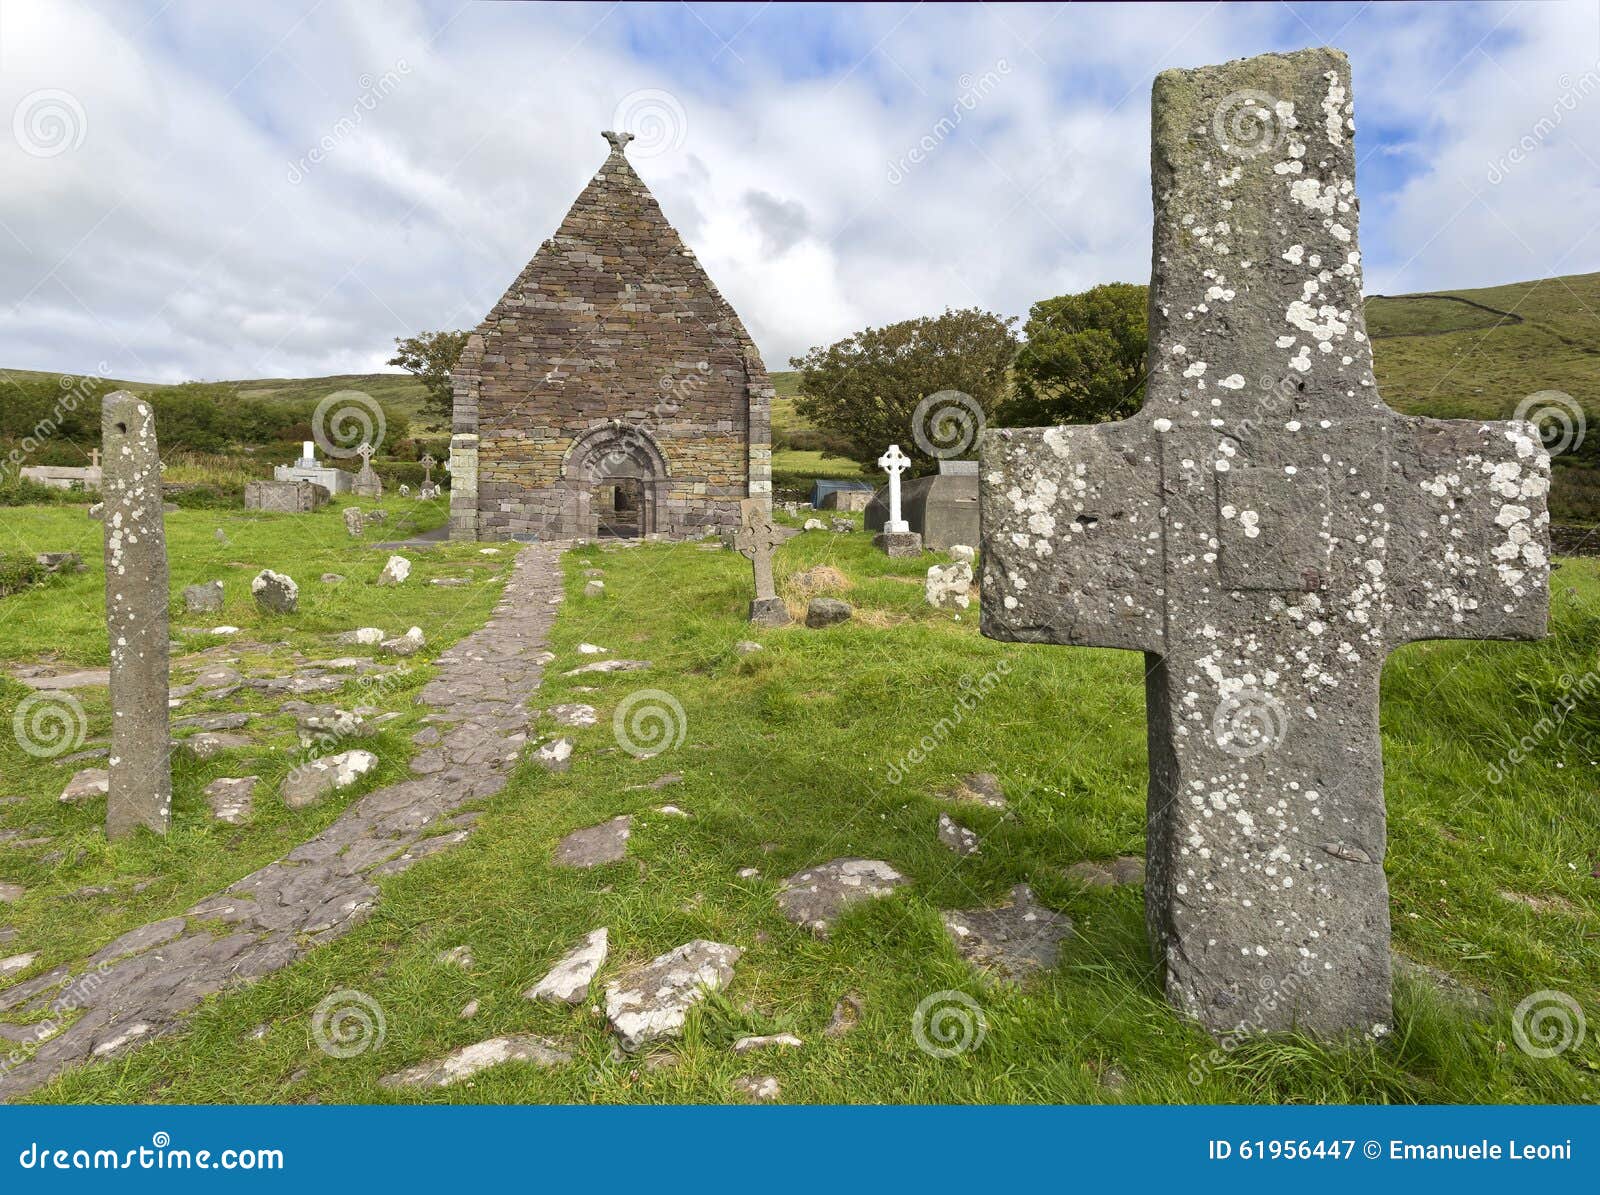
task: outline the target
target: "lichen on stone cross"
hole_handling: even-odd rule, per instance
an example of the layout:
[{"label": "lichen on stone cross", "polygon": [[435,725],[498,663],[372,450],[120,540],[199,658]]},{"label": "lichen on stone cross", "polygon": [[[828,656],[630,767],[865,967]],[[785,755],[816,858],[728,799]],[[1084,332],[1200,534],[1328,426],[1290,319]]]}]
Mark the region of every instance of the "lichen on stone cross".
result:
[{"label": "lichen on stone cross", "polygon": [[889,514],[883,530],[889,534],[901,534],[909,531],[909,525],[902,517],[900,476],[912,463],[911,459],[903,454],[897,444],[892,444],[876,463],[889,474]]},{"label": "lichen on stone cross", "polygon": [[1532,424],[1435,420],[1397,415],[1380,400],[1362,313],[1349,65],[1343,53],[1324,48],[1160,75],[1152,96],[1155,235],[1147,401],[1134,418],[1100,426],[988,431],[982,439],[983,633],[1006,640],[1146,651],[1149,746],[1147,922],[1172,1001],[1218,1034],[1299,1028],[1332,1035],[1385,1032],[1391,1020],[1389,908],[1383,866],[1386,833],[1378,707],[1382,662],[1396,646],[1427,638],[1535,639],[1546,629],[1549,461]]},{"label": "lichen on stone cross", "polygon": [[742,499],[741,504],[741,523],[734,537],[734,547],[753,562],[755,594],[757,602],[772,600],[775,596],[771,552],[783,542],[783,535],[773,521],[768,503],[760,499]]},{"label": "lichen on stone cross", "polygon": [[113,718],[108,766],[107,836],[112,839],[125,838],[142,825],[161,835],[168,831],[171,807],[169,684],[168,566],[164,534],[163,498],[154,415],[151,406],[127,391],[116,391],[102,399],[102,445],[106,456],[102,480],[106,613],[110,663],[109,695]]}]

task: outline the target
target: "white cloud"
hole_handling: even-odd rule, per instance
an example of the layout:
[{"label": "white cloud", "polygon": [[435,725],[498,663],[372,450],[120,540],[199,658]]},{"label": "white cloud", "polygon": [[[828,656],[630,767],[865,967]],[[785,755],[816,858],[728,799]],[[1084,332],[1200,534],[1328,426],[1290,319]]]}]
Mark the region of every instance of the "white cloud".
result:
[{"label": "white cloud", "polygon": [[[0,115],[42,92],[66,92],[83,116],[82,144],[40,157],[0,129],[0,364],[165,379],[319,374],[380,368],[392,337],[429,327],[474,325],[548,234],[605,155],[599,135],[627,95],[654,88],[671,96],[666,153],[634,147],[635,165],[757,339],[770,365],[862,326],[972,303],[1019,316],[1033,300],[1106,280],[1143,280],[1149,264],[1148,89],[1156,71],[1331,40],[1352,52],[1361,140],[1368,283],[1374,291],[1464,286],[1594,268],[1600,83],[1594,10],[1578,6],[1329,8],[1146,6],[706,9],[714,35],[679,7],[394,5],[99,6],[8,0],[0,30]],[[1589,74],[1597,85],[1496,185],[1486,171]]]}]

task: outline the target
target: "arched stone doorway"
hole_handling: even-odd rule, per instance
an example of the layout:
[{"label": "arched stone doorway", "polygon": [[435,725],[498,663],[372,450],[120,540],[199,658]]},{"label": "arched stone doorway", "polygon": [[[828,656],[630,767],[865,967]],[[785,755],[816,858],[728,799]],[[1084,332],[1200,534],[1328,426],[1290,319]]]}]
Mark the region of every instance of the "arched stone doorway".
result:
[{"label": "arched stone doorway", "polygon": [[668,473],[664,457],[655,441],[646,430],[614,422],[585,432],[575,439],[562,466],[562,485],[566,492],[563,515],[564,533],[579,538],[619,537],[634,538],[671,530],[666,512]]}]

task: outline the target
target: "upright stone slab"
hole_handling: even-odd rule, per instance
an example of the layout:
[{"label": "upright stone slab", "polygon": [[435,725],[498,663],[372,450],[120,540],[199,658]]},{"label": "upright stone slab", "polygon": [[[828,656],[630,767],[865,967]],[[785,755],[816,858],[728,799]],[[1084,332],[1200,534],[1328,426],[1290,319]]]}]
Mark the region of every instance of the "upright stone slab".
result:
[{"label": "upright stone slab", "polygon": [[775,592],[771,556],[773,549],[782,543],[784,537],[772,520],[769,500],[752,498],[741,500],[741,525],[734,537],[734,547],[752,561],[755,593],[749,609],[749,622],[772,626],[786,626],[791,620],[785,605]]},{"label": "upright stone slab", "polygon": [[154,415],[150,406],[124,390],[107,395],[102,402],[102,428],[106,613],[110,655],[109,695],[113,718],[108,774],[107,837],[124,838],[141,826],[165,835],[170,821],[168,568],[164,536],[162,487]]},{"label": "upright stone slab", "polygon": [[1400,644],[1428,638],[1537,638],[1546,629],[1548,459],[1531,424],[1407,418],[1388,410],[1378,395],[1362,313],[1348,61],[1327,48],[1160,75],[1153,90],[1155,234],[1147,403],[1135,417],[1113,424],[985,433],[982,448],[983,632],[1012,641],[1127,648],[1146,652],[1149,761],[1147,921],[1153,943],[1164,955],[1168,998],[1218,1033],[1286,1029],[1382,1032],[1391,1019],[1382,760],[1377,713],[1383,659]]}]

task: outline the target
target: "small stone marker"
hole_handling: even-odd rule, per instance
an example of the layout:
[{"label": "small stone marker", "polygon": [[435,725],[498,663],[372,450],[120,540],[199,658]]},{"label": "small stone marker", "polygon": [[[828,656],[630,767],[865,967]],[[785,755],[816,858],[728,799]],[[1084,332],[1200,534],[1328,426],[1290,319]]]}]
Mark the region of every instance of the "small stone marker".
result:
[{"label": "small stone marker", "polygon": [[889,514],[882,531],[874,537],[874,544],[893,557],[917,556],[922,552],[921,534],[912,532],[907,521],[903,519],[901,505],[901,474],[912,465],[911,459],[903,454],[896,443],[876,462],[889,475]]},{"label": "small stone marker", "polygon": [[741,524],[733,540],[735,549],[752,561],[755,595],[749,606],[749,622],[770,626],[786,626],[791,620],[785,605],[775,592],[772,569],[772,551],[784,541],[784,536],[773,522],[769,504],[760,498],[741,499]]},{"label": "small stone marker", "polygon": [[1167,997],[1218,1035],[1244,1031],[1385,1032],[1391,1022],[1389,912],[1384,870],[1385,820],[1378,698],[1383,659],[1399,645],[1428,638],[1538,638],[1547,625],[1547,456],[1531,424],[1401,417],[1380,400],[1363,320],[1348,60],[1338,50],[1318,49],[1160,75],[1153,91],[1155,234],[1147,401],[1132,419],[1094,426],[990,431],[982,436],[983,633],[999,639],[1146,651],[1150,760],[1147,925],[1165,961]]},{"label": "small stone marker", "polygon": [[362,465],[352,484],[352,491],[358,496],[375,499],[381,497],[382,491],[381,480],[371,466],[370,459],[376,450],[370,443],[363,442],[355,451],[362,457]]},{"label": "small stone marker", "polygon": [[252,580],[251,591],[260,610],[272,613],[289,614],[297,611],[298,587],[291,577],[265,568]]},{"label": "small stone marker", "polygon": [[183,592],[186,612],[216,612],[221,610],[224,602],[224,592],[223,583],[219,580],[187,586]]},{"label": "small stone marker", "polygon": [[436,490],[431,477],[431,469],[439,462],[429,453],[424,455],[421,461],[424,468],[424,478],[419,497],[423,499],[432,499],[436,494]]},{"label": "small stone marker", "polygon": [[401,584],[408,578],[412,566],[410,560],[402,556],[392,554],[387,561],[377,580],[377,584],[381,586],[393,586]]},{"label": "small stone marker", "polygon": [[106,396],[102,405],[104,555],[107,629],[110,647],[109,692],[113,718],[108,774],[107,836],[112,839],[126,838],[142,825],[164,836],[170,822],[168,565],[165,543],[160,465],[153,409],[128,391],[118,391]]},{"label": "small stone marker", "polygon": [[364,518],[362,510],[358,507],[348,507],[343,512],[344,523],[348,534],[352,537],[361,537],[364,532]]}]

